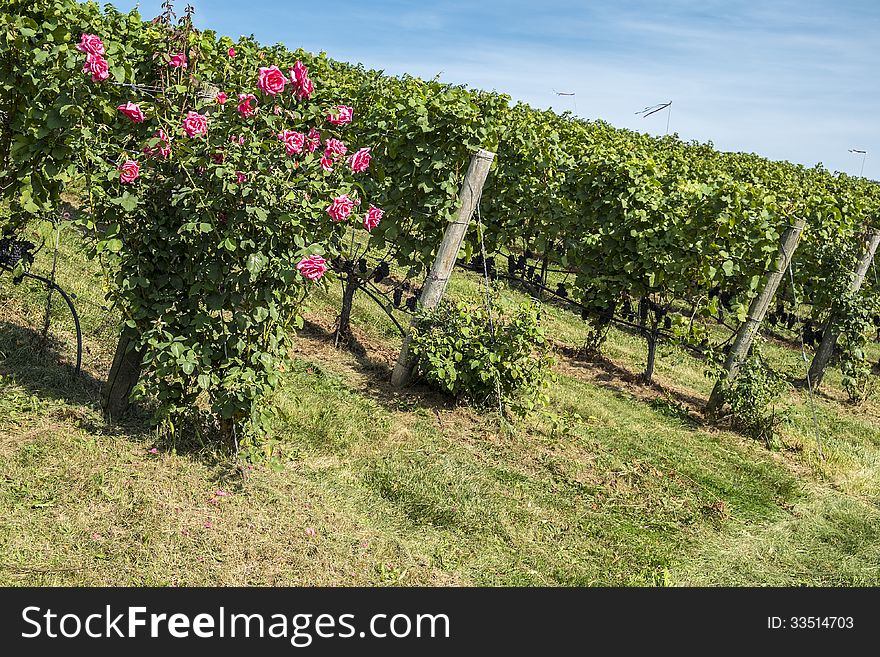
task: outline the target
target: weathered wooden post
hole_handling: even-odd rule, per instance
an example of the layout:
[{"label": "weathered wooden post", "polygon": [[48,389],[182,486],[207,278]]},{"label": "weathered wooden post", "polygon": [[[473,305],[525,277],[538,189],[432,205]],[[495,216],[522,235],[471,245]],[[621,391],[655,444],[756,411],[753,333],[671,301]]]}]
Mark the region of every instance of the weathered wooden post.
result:
[{"label": "weathered wooden post", "polygon": [[[459,209],[453,220],[449,222],[432,267],[423,287],[419,302],[422,307],[430,309],[437,306],[444,293],[453,269],[468,226],[477,207],[483,187],[496,153],[480,149],[473,155],[460,192]],[[405,335],[399,358],[392,374],[392,386],[403,387],[410,381],[415,364],[410,353],[411,330]]]},{"label": "weathered wooden post", "polygon": [[[727,374],[726,380],[730,381],[735,378],[742,363],[746,359],[769,306],[788,267],[799,240],[805,224],[805,219],[797,219],[794,224],[788,227],[783,234],[780,243],[780,252],[777,268],[767,274],[763,289],[751,302],[745,322],[740,326],[725,363]],[[723,404],[723,393],[725,381],[719,380],[714,386],[705,410],[708,415],[715,414]]]},{"label": "weathered wooden post", "polygon": [[[822,381],[826,367],[832,355],[840,334],[838,324],[840,319],[839,314],[839,309],[833,308],[823,330],[823,338],[814,356],[809,369],[809,377],[813,387],[818,388]],[[880,230],[871,227],[866,233],[864,249],[855,269],[853,278],[850,285],[850,292],[854,294],[859,291],[880,243]]]},{"label": "weathered wooden post", "polygon": [[134,348],[134,336],[131,331],[126,329],[120,337],[109,374],[101,393],[101,404],[104,416],[109,421],[117,421],[124,416],[130,405],[130,395],[141,374],[142,354]]}]

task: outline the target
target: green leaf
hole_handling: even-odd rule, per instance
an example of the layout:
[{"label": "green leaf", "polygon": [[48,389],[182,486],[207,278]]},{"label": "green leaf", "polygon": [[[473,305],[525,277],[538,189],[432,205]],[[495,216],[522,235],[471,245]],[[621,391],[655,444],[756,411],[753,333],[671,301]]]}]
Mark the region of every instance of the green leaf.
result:
[{"label": "green leaf", "polygon": [[131,195],[126,192],[119,200],[119,205],[127,212],[131,212],[135,210],[138,204],[138,196]]},{"label": "green leaf", "polygon": [[266,264],[267,259],[262,253],[253,253],[248,256],[246,263],[246,268],[253,276],[257,276],[262,271]]}]

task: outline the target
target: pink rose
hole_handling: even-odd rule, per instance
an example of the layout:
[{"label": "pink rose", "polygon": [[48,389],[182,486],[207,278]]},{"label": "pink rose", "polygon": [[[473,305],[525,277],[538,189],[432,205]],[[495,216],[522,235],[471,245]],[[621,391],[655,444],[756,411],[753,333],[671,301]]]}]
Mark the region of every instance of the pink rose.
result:
[{"label": "pink rose", "polygon": [[261,67],[259,70],[259,76],[257,86],[260,90],[267,94],[274,96],[284,91],[285,86],[287,79],[276,65],[269,67]]},{"label": "pink rose", "polygon": [[207,117],[192,111],[190,111],[185,118],[183,122],[183,128],[188,137],[192,138],[199,135],[203,135],[207,134],[208,127],[207,122]]},{"label": "pink rose", "polygon": [[101,82],[107,80],[109,76],[109,67],[107,61],[100,55],[89,54],[83,68],[83,72],[87,74],[91,74],[93,82]]},{"label": "pink rose", "polygon": [[309,77],[308,69],[298,59],[294,66],[290,70],[291,81],[294,87],[297,98],[301,100],[310,98],[314,90],[314,86]]},{"label": "pink rose", "polygon": [[330,123],[334,125],[344,125],[352,121],[353,111],[351,107],[340,105],[337,107],[337,111],[335,115],[328,115],[327,120]]},{"label": "pink rose", "polygon": [[287,130],[285,130],[277,136],[285,144],[286,150],[288,155],[294,155],[302,153],[305,141],[305,134]]},{"label": "pink rose", "polygon": [[256,108],[257,100],[255,95],[251,94],[239,94],[239,102],[237,110],[244,119],[252,116],[256,113]]},{"label": "pink rose", "polygon": [[135,104],[129,101],[125,104],[117,107],[117,110],[121,112],[135,123],[143,123],[145,119],[145,115],[144,114],[137,104]]},{"label": "pink rose", "polygon": [[377,226],[384,214],[384,211],[372,205],[371,205],[369,210],[365,216],[363,224],[365,229],[369,232]]},{"label": "pink rose", "polygon": [[139,176],[139,166],[137,162],[132,160],[128,160],[118,168],[120,175],[120,182],[124,184],[129,184],[134,182]]},{"label": "pink rose", "polygon": [[143,149],[143,152],[149,156],[159,156],[166,160],[169,157],[171,152],[170,145],[170,139],[163,129],[158,129],[153,136],[161,140],[158,145],[154,148],[148,146]]},{"label": "pink rose", "polygon": [[232,135],[230,135],[230,142],[234,144],[243,145],[244,145],[245,141],[245,136],[243,135],[238,136]]},{"label": "pink rose", "polygon": [[320,145],[321,141],[321,137],[320,133],[317,129],[313,128],[309,132],[306,142],[309,152],[313,153]]},{"label": "pink rose", "polygon": [[222,91],[220,91],[215,97],[215,101],[220,104],[222,105],[226,103],[228,99],[228,97],[226,93]]},{"label": "pink rose", "polygon": [[82,34],[80,43],[76,45],[76,49],[87,54],[98,56],[103,56],[105,53],[104,45],[98,36],[91,34]]},{"label": "pink rose", "polygon": [[324,171],[329,172],[333,170],[333,160],[325,155],[320,161],[321,166]]},{"label": "pink rose", "polygon": [[336,222],[343,221],[349,217],[353,209],[354,203],[348,196],[347,194],[342,195],[342,196],[335,198],[332,204],[326,210],[331,219]]},{"label": "pink rose", "polygon": [[297,270],[306,278],[312,281],[319,281],[328,270],[325,258],[317,255],[313,255],[302,259],[297,265]]},{"label": "pink rose", "polygon": [[228,55],[231,59],[232,58],[236,57],[236,52],[234,47],[230,47],[228,50]]},{"label": "pink rose", "polygon": [[236,171],[237,182],[240,185],[247,181],[247,176],[242,172],[240,171]]},{"label": "pink rose", "polygon": [[181,68],[185,69],[188,68],[187,59],[185,53],[179,53],[174,55],[170,58],[169,65],[173,68]]},{"label": "pink rose", "polygon": [[371,159],[370,148],[362,148],[349,158],[349,164],[353,173],[361,173],[367,170],[370,164]]},{"label": "pink rose", "polygon": [[326,139],[325,148],[325,157],[336,156],[343,156],[347,153],[347,149],[343,142],[332,138]]}]

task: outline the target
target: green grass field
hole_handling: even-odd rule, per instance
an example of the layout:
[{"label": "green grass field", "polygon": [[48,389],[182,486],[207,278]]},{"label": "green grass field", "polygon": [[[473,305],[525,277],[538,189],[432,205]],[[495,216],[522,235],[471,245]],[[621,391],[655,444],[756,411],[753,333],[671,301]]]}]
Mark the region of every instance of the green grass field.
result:
[{"label": "green grass field", "polygon": [[[819,457],[808,396],[793,386],[784,403],[790,415],[775,450],[733,432],[705,424],[698,410],[712,388],[699,362],[680,349],[664,346],[659,353],[656,386],[636,382],[647,348],[639,338],[613,329],[606,350],[608,364],[587,363],[571,356],[584,339],[583,321],[565,310],[548,305],[546,324],[558,347],[557,380],[548,410],[512,424],[495,414],[459,407],[418,385],[400,394],[387,384],[400,341],[392,322],[366,297],[358,298],[354,316],[355,350],[337,351],[330,340],[338,298],[336,290],[312,301],[306,327],[296,345],[295,362],[276,398],[275,458],[241,474],[231,454],[200,443],[186,427],[157,434],[143,408],[121,427],[104,423],[96,399],[115,347],[117,317],[102,307],[102,281],[74,238],[67,236],[58,265],[58,282],[77,297],[87,341],[83,377],[72,379],[72,322],[56,296],[49,343],[40,339],[45,293],[36,283],[13,286],[7,274],[0,283],[0,585],[879,585],[880,577],[880,404],[849,405],[835,371],[815,400],[824,458]],[[796,379],[804,371],[800,353],[773,342],[766,349],[773,363]],[[449,293],[460,298],[479,298],[480,279],[458,272]],[[501,287],[498,304],[516,304],[527,297]],[[42,253],[34,270],[47,272],[52,262]]]}]

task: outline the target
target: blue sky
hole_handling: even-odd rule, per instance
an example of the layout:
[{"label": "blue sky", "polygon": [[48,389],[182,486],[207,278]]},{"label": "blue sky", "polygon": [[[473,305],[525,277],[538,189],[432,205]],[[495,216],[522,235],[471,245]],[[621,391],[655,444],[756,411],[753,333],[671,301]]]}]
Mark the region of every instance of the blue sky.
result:
[{"label": "blue sky", "polygon": [[[862,159],[847,152],[850,147],[868,150],[863,175],[880,180],[880,3],[875,0],[727,0],[623,0],[599,2],[501,0],[409,2],[394,0],[299,2],[287,0],[193,0],[197,24],[234,37],[250,33],[263,43],[279,42],[397,74],[407,73],[430,78],[442,72],[441,80],[507,93],[534,106],[576,111],[582,117],[603,119],[615,125],[660,134],[666,130],[666,113],[643,119],[634,113],[646,106],[672,100],[670,130],[685,139],[711,141],[721,150],[757,152],[761,155],[858,174]],[[158,13],[161,0],[142,0],[139,7],[146,18]],[[124,11],[135,6],[134,0],[118,0],[114,4]]]}]

